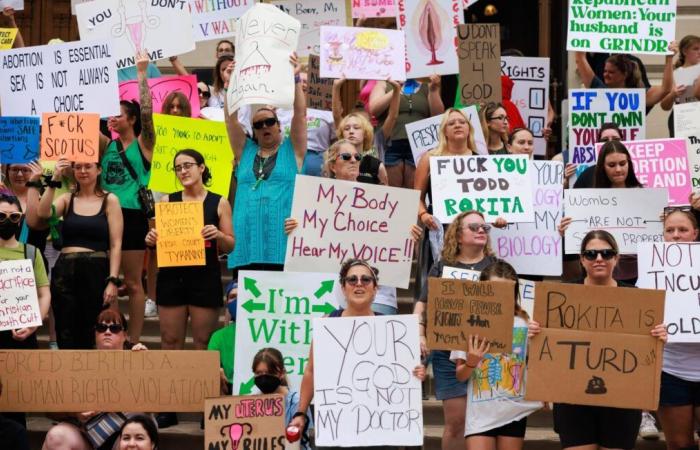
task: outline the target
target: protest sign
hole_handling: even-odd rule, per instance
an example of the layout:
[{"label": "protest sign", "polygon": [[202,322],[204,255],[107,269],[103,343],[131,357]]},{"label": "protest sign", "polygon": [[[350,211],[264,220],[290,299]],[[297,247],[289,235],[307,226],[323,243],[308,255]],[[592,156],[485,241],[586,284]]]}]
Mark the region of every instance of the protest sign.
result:
[{"label": "protest sign", "polygon": [[41,143],[41,160],[58,160],[63,158],[76,162],[92,162],[97,163],[99,159],[99,153],[100,119],[99,114],[85,113],[43,113],[42,118]]},{"label": "protest sign", "polygon": [[396,17],[398,12],[397,0],[352,0],[352,18],[388,17]]},{"label": "protest sign", "polygon": [[490,351],[495,352],[510,353],[512,348],[512,331],[514,319],[514,281],[498,281],[498,282],[443,279],[430,277],[428,281],[427,318],[427,347],[434,350],[466,350],[468,335],[476,335],[487,338],[490,343]]},{"label": "protest sign", "polygon": [[[197,86],[197,79],[195,75],[187,75],[183,76],[167,76],[156,78],[150,78],[147,80],[151,95],[154,112],[168,114],[169,112],[163,110],[163,102],[170,93],[177,91],[182,93],[189,101],[191,109],[191,117],[195,118],[199,117],[200,109],[199,96]],[[137,80],[131,80],[119,83],[119,96],[120,100],[134,101],[140,102],[140,94]]]},{"label": "protest sign", "polygon": [[566,189],[564,196],[564,215],[573,219],[565,232],[565,254],[580,254],[581,241],[589,231],[602,229],[612,233],[617,243],[621,254],[637,254],[637,245],[643,242],[661,242],[663,238],[663,227],[659,216],[668,203],[668,194],[666,189],[633,188],[625,189],[611,189]]},{"label": "protest sign", "polygon": [[14,116],[39,116],[44,112],[93,112],[105,116],[120,115],[116,67],[111,45],[105,41],[91,42],[79,41],[61,44],[13,49],[2,52],[2,64],[0,68],[0,102],[3,115]]},{"label": "protest sign", "polygon": [[546,155],[546,142],[544,138],[544,130],[547,125],[547,119],[549,100],[550,58],[517,57],[509,56],[501,58],[501,75],[506,75],[512,80],[514,84],[510,99],[517,107],[526,125],[532,132],[535,138],[534,155]]},{"label": "protest sign", "polygon": [[315,411],[314,423],[316,446],[374,446],[378,445],[419,446],[423,444],[423,419],[420,380],[412,375],[414,368],[420,364],[420,354],[417,316],[412,315],[323,318],[314,319],[313,328],[314,385]]},{"label": "protest sign", "polygon": [[74,15],[76,14],[75,10],[75,6],[79,4],[89,2],[94,0],[71,0],[71,14]]},{"label": "protest sign", "polygon": [[564,168],[562,163],[550,161],[537,161],[533,160],[529,162],[531,169],[531,182],[533,190],[534,222],[530,223],[509,223],[505,229],[492,228],[491,233],[491,242],[496,255],[513,265],[517,273],[522,274],[550,276],[560,276],[562,272],[561,237],[557,228],[562,216],[563,186],[563,176]]},{"label": "protest sign", "polygon": [[459,43],[457,54],[459,61],[459,74],[458,95],[461,94],[461,104],[466,105],[484,102],[501,102],[502,98],[500,75],[501,71],[500,52],[500,24],[485,24],[471,23],[457,26],[457,32]]},{"label": "protest sign", "polygon": [[206,264],[205,257],[205,241],[201,234],[204,224],[203,202],[191,201],[186,202],[162,202],[156,203],[156,209],[155,220],[158,233],[157,250],[157,257],[158,267],[193,266],[202,266]]},{"label": "protest sign", "polygon": [[0,0],[0,9],[2,9],[6,7],[10,7],[17,11],[25,10],[24,9],[24,0]]},{"label": "protest sign", "polygon": [[250,363],[261,348],[272,347],[278,349],[284,356],[284,361],[287,377],[293,390],[298,390],[307,364],[312,335],[312,319],[333,312],[338,306],[338,300],[341,296],[337,273],[307,273],[285,272],[239,271],[238,278],[239,284],[237,310],[236,350],[233,365],[233,392],[240,395],[249,394],[255,389],[253,372]]},{"label": "protest sign", "polygon": [[123,412],[137,408],[151,412],[202,412],[205,398],[218,396],[220,391],[219,358],[218,352],[178,350],[173,351],[83,350],[12,350],[0,352],[0,370],[3,386],[0,396],[0,412],[31,412],[99,411],[108,412]]},{"label": "protest sign", "polygon": [[234,37],[237,24],[237,18],[253,6],[255,0],[237,0],[219,1],[197,0],[189,0],[194,32],[195,41],[204,41]]},{"label": "protest sign", "polygon": [[414,244],[410,234],[410,227],[417,215],[419,194],[416,190],[374,185],[308,176],[297,175],[295,185],[291,216],[297,220],[300,225],[288,236],[284,270],[302,272],[338,271],[342,262],[348,258],[361,258],[379,269],[381,285],[408,288]]},{"label": "protest sign", "polygon": [[15,39],[17,34],[18,30],[17,28],[0,28],[0,50],[4,50],[12,48]]},{"label": "protest sign", "polygon": [[450,223],[461,211],[476,210],[483,213],[487,222],[492,222],[501,217],[510,222],[533,222],[534,216],[530,169],[527,156],[523,155],[497,156],[431,156],[430,167],[434,214],[441,223]]},{"label": "protest sign", "polygon": [[241,17],[236,35],[236,63],[227,94],[229,112],[233,113],[243,105],[260,104],[291,108],[293,104],[295,88],[293,66],[289,63],[290,54],[296,50],[301,26],[299,21],[271,5],[258,3]]},{"label": "protest sign", "polygon": [[683,242],[673,243],[650,243],[640,244],[638,248],[638,287],[665,290],[665,297],[664,322],[667,326],[668,336],[668,342],[700,342],[700,285],[700,243]]},{"label": "protest sign", "polygon": [[402,31],[368,28],[323,26],[321,30],[321,38],[322,42],[320,56],[320,75],[324,78],[368,79],[383,80],[389,79],[401,81],[406,79],[405,63],[403,50],[405,46],[405,36]]},{"label": "protest sign", "polygon": [[688,147],[688,157],[692,189],[700,188],[700,121],[696,118],[700,117],[700,102],[691,102],[689,103],[674,105],[673,109],[674,115],[674,119],[675,137],[687,137]]},{"label": "protest sign", "polygon": [[[439,130],[440,124],[444,118],[444,114],[434,116],[414,122],[408,123],[405,127],[413,155],[414,161],[417,167],[419,161],[423,154],[437,147],[439,140]],[[473,131],[478,154],[488,155],[488,150],[478,113],[477,107],[472,105],[461,109],[467,117]]]},{"label": "protest sign", "polygon": [[33,327],[40,327],[42,323],[41,313],[38,302],[37,289],[34,276],[33,261],[26,259],[22,260],[8,260],[0,262],[0,331]]},{"label": "protest sign", "polygon": [[697,100],[693,92],[695,83],[700,77],[700,65],[696,64],[688,67],[679,67],[675,69],[673,74],[674,82],[677,87],[684,86],[687,88],[676,98],[676,103],[681,103],[696,102]]},{"label": "protest sign", "polygon": [[310,54],[308,64],[308,73],[307,77],[308,83],[308,87],[306,95],[307,99],[307,108],[314,109],[332,111],[332,93],[333,79],[321,78],[320,73],[320,59],[318,55]]},{"label": "protest sign", "polygon": [[567,50],[598,53],[670,54],[668,46],[675,36],[677,0],[644,2],[630,1],[611,1],[597,0],[593,1],[569,0],[569,6],[567,34]]},{"label": "protest sign", "polygon": [[653,410],[658,407],[663,348],[663,343],[658,339],[649,335],[640,335],[616,333],[591,333],[583,331],[552,329],[544,328],[540,333],[530,339],[528,357],[526,399],[585,405]]},{"label": "protest sign", "polygon": [[40,121],[38,117],[0,117],[0,164],[26,163],[38,159],[40,135]]},{"label": "protest sign", "polygon": [[181,149],[190,148],[194,149],[201,153],[212,176],[210,185],[207,189],[224,197],[228,197],[230,185],[233,155],[229,143],[225,123],[219,122],[186,118],[162,114],[154,114],[153,119],[157,139],[154,149],[149,187],[156,191],[170,193],[181,190],[182,186],[173,171],[174,159],[175,154]]},{"label": "protest sign", "polygon": [[319,55],[321,52],[320,28],[326,26],[345,26],[350,25],[348,6],[346,0],[337,1],[335,0],[304,0],[303,3],[297,0],[272,0],[270,3],[274,5],[292,17],[300,22],[299,46],[294,48],[300,57],[306,57],[311,53]]},{"label": "protest sign", "polygon": [[104,39],[112,42],[117,68],[121,69],[136,65],[135,53],[147,50],[151,62],[166,58],[183,54],[195,49],[192,28],[192,17],[188,3],[184,0],[174,1],[127,2],[123,0],[96,0],[75,5],[77,21],[81,40]]},{"label": "protest sign", "polygon": [[459,67],[456,55],[457,35],[455,27],[464,22],[460,4],[462,0],[398,0],[397,28],[405,32],[406,39],[405,62],[406,73],[408,78],[414,78],[427,77],[434,74],[442,75],[459,73]]},{"label": "protest sign", "polygon": [[619,126],[622,132],[622,140],[629,141],[645,139],[645,132],[646,98],[644,89],[570,89],[569,94],[569,158],[567,162],[577,164],[590,164],[595,162],[596,158],[595,145],[598,141],[597,136],[602,123],[613,122]]},{"label": "protest sign", "polygon": [[205,400],[204,411],[204,449],[214,450],[260,449],[284,449],[287,445],[285,434],[285,399],[283,395],[278,394],[253,396],[209,398]]},{"label": "protest sign", "polygon": [[476,270],[467,269],[463,269],[455,267],[447,266],[443,266],[443,271],[441,275],[442,278],[445,278],[462,280],[479,281],[480,279],[481,272]]}]

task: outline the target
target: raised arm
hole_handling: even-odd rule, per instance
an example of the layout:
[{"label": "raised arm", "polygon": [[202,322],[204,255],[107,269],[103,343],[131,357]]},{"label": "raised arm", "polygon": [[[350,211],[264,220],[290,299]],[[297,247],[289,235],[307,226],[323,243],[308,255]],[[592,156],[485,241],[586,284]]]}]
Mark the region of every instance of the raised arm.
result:
[{"label": "raised arm", "polygon": [[21,31],[17,25],[14,17],[15,11],[12,7],[7,6],[3,10],[3,14],[7,19],[8,24],[10,28],[17,28],[17,33],[13,44],[13,48],[19,48],[26,47],[22,36]]},{"label": "raised arm", "polygon": [[293,108],[293,115],[290,127],[290,137],[294,150],[298,171],[302,168],[307,149],[306,103],[305,95],[303,91],[301,80],[299,74],[301,70],[301,66],[298,62],[296,52],[290,56],[290,62],[294,67],[295,92]]},{"label": "raised arm", "polygon": [[431,116],[435,116],[444,113],[445,109],[441,96],[441,76],[434,74],[430,76],[429,89],[428,100],[430,111]]},{"label": "raised arm", "polygon": [[173,56],[169,58],[169,60],[173,68],[178,75],[189,75],[188,71],[182,63],[178,58],[178,56]]},{"label": "raised arm", "polygon": [[649,108],[660,102],[666,97],[671,94],[673,87],[673,56],[677,53],[678,49],[677,43],[674,41],[669,44],[669,50],[673,53],[669,55],[666,55],[665,64],[661,86],[653,86],[646,91],[646,106]]},{"label": "raised arm", "polygon": [[[52,216],[51,206],[54,205],[56,210],[56,215],[59,217],[63,215],[66,209],[67,203],[70,196],[68,193],[61,196],[54,202],[55,188],[49,185],[39,200],[39,191],[36,189],[29,189],[28,194],[28,202],[31,206],[36,208],[36,213],[39,219],[48,219]],[[71,163],[64,159],[60,159],[56,164],[51,181],[61,181],[65,173],[70,169]]]},{"label": "raised arm", "polygon": [[337,129],[342,119],[343,115],[343,108],[342,104],[341,91],[342,87],[346,80],[344,77],[333,81],[332,92],[332,111],[334,123],[334,127]]},{"label": "raised arm", "polygon": [[400,103],[400,96],[401,84],[390,79],[386,81],[393,86],[392,94],[387,116],[382,127],[382,131],[386,141],[391,137],[398,115]]},{"label": "raised arm", "polygon": [[[27,224],[30,228],[37,229],[46,229],[47,222],[38,216],[38,209],[40,194],[39,188],[32,187],[27,190],[27,206],[25,211]],[[28,180],[33,183],[40,182],[43,172],[41,165],[36,161],[31,161],[28,165],[31,171]]]},{"label": "raised arm", "polygon": [[[224,107],[223,107],[226,126],[230,145],[234,153],[235,159],[235,164],[238,164],[241,158],[243,148],[245,146],[247,137],[244,129],[238,119],[238,110],[231,114],[229,114],[228,100],[228,95],[224,95]],[[235,67],[235,60],[225,69],[230,75]]]},{"label": "raised arm", "polygon": [[391,101],[392,92],[386,92],[386,81],[377,81],[370,94],[369,103],[369,111],[372,116],[378,117],[386,111]]},{"label": "raised arm", "polygon": [[138,138],[142,153],[146,160],[151,161],[156,140],[155,131],[153,121],[153,108],[151,95],[147,80],[147,71],[149,60],[148,54],[143,50],[136,55],[141,116],[141,133]]},{"label": "raised arm", "polygon": [[595,76],[595,74],[592,69],[586,58],[586,52],[575,52],[575,60],[578,73],[583,83],[586,87],[590,87]]}]

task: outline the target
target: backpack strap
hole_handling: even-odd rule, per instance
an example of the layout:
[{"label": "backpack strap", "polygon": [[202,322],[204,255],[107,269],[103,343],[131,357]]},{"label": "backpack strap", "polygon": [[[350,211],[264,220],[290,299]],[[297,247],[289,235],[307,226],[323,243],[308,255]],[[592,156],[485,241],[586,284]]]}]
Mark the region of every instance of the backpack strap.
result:
[{"label": "backpack strap", "polygon": [[25,243],[24,246],[24,255],[25,259],[29,259],[31,261],[32,265],[33,266],[35,262],[36,252],[37,252],[37,248],[31,244]]}]

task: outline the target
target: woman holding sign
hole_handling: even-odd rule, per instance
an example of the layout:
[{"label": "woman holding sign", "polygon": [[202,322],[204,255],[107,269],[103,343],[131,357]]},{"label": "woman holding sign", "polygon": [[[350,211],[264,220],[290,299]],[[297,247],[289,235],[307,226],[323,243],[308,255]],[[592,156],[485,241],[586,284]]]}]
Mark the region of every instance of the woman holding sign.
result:
[{"label": "woman holding sign", "polygon": [[488,148],[489,155],[508,154],[507,148],[509,127],[509,118],[506,110],[501,103],[489,102],[482,110],[480,114],[485,137]]}]

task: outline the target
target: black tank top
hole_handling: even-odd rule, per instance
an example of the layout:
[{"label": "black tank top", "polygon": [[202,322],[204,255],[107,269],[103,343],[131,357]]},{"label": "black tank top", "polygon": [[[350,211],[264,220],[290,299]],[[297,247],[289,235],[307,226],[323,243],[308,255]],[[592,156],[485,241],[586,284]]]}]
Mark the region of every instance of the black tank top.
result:
[{"label": "black tank top", "polygon": [[105,194],[101,207],[98,213],[92,216],[85,216],[76,214],[73,210],[74,195],[71,196],[68,208],[64,215],[62,229],[63,247],[82,247],[90,249],[94,251],[108,251],[110,245],[109,226],[107,216],[105,211],[108,194]]},{"label": "black tank top", "polygon": [[[218,229],[219,223],[218,206],[220,202],[221,196],[212,192],[208,191],[203,203],[204,219],[204,225],[215,225]],[[217,246],[216,239],[205,241],[205,254],[206,266],[212,266],[219,267]],[[182,190],[169,195],[169,202],[182,202]]]}]

